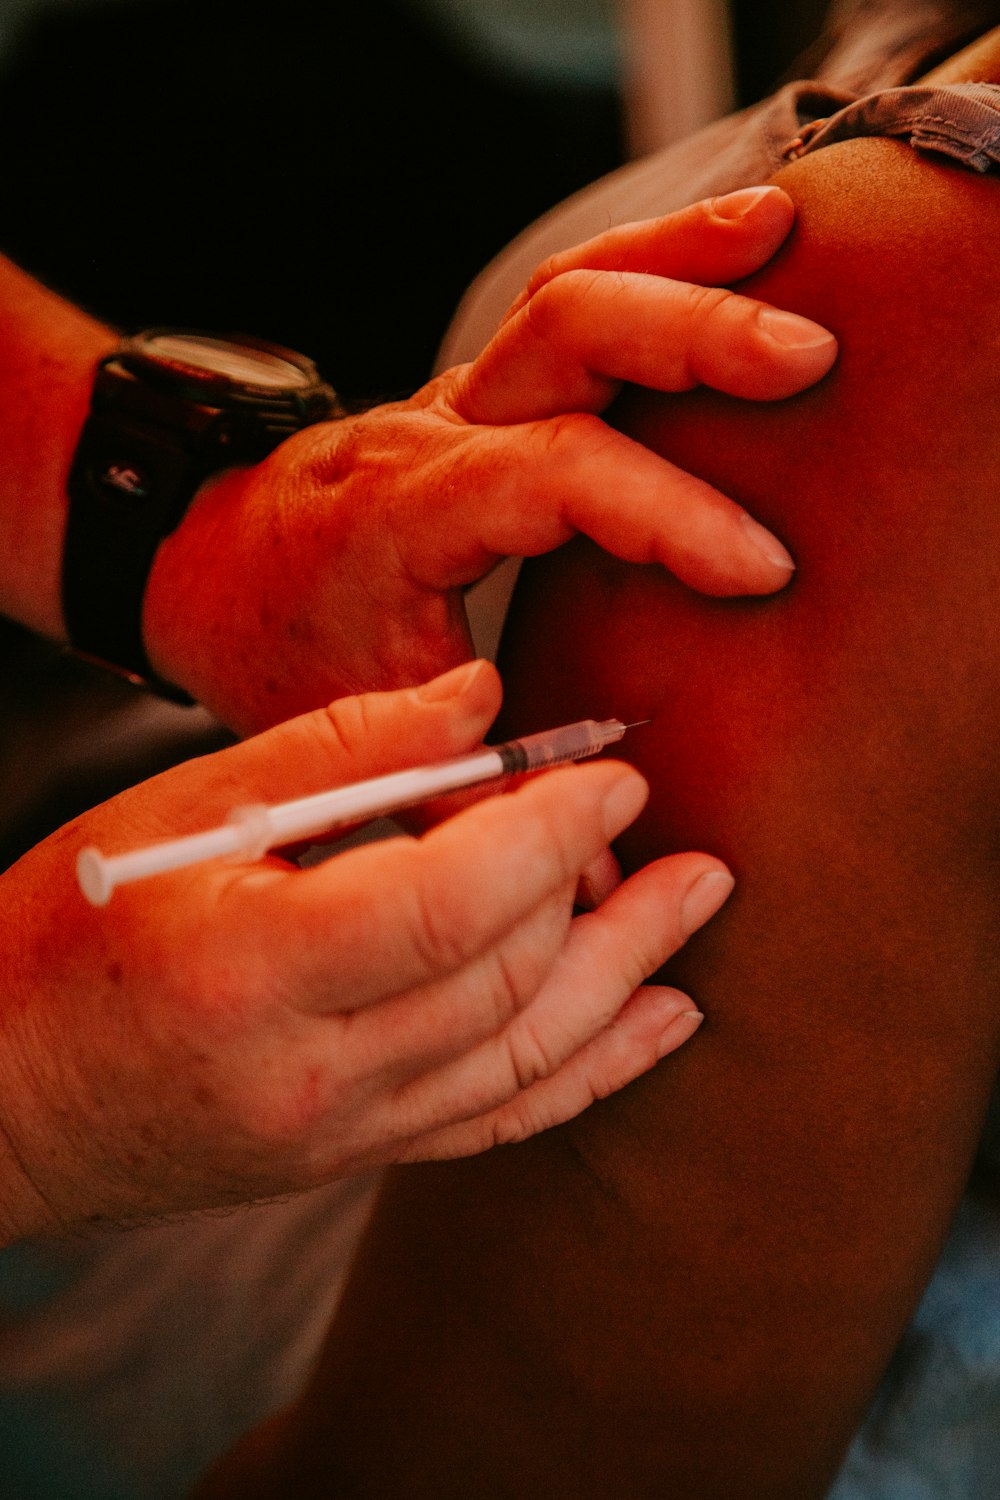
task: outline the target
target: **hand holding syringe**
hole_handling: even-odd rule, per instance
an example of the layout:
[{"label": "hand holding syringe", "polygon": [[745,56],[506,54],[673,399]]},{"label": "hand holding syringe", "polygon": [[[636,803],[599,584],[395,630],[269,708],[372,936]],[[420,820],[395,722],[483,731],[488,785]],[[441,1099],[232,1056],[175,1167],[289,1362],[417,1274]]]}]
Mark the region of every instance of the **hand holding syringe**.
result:
[{"label": "hand holding syringe", "polygon": [[121,855],[106,856],[91,846],[79,851],[77,873],[81,891],[93,906],[106,906],[116,886],[215,858],[258,860],[267,850],[323,835],[339,827],[382,817],[463,788],[592,756],[621,739],[630,727],[615,719],[604,721],[584,720],[434,764],[398,772],[280,804],[252,806],[234,810],[227,823],[199,834],[161,841]]},{"label": "hand holding syringe", "polygon": [[[650,979],[722,902],[733,884],[721,861],[701,852],[666,854],[620,880],[611,878],[608,849],[639,817],[649,789],[639,772],[609,756],[502,784],[509,795],[480,797],[415,838],[383,838],[301,869],[282,856],[233,864],[217,857],[123,891],[100,912],[90,908],[76,885],[75,851],[86,844],[117,853],[218,823],[237,805],[274,804],[332,787],[352,787],[402,766],[449,767],[443,785],[455,785],[455,758],[476,757],[480,775],[502,775],[497,752],[481,744],[500,707],[500,680],[491,665],[478,661],[417,687],[341,699],[123,791],[32,849],[5,873],[1,917],[9,994],[4,1121],[25,1164],[25,1232],[94,1217],[132,1219],[283,1195],[396,1162],[463,1156],[562,1122],[647,1069],[693,1034],[700,1019],[693,999]],[[588,728],[574,745],[555,735],[541,761],[619,737]],[[593,910],[577,911],[580,882],[596,886]],[[541,763],[528,744],[523,764]]]}]

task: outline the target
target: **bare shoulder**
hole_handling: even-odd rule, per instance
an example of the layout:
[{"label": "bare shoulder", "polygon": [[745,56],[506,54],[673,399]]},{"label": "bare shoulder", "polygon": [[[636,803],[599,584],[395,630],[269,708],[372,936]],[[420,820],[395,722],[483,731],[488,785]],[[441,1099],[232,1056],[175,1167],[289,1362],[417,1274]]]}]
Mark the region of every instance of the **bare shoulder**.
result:
[{"label": "bare shoulder", "polygon": [[[913,510],[927,497],[943,515],[950,503],[966,514],[973,495],[991,508],[1000,435],[992,417],[1000,400],[992,371],[1000,333],[1000,179],[930,162],[896,141],[859,140],[827,148],[788,167],[776,178],[797,203],[796,227],[780,256],[744,286],[763,298],[809,315],[831,327],[841,341],[838,365],[820,386],[791,401],[753,408],[704,392],[683,399],[635,398],[620,411],[621,423],[652,444],[729,486],[729,492],[782,514],[804,542],[842,512],[847,521],[877,496],[885,512]],[[837,498],[821,518],[787,482],[795,474]],[[724,429],[729,437],[722,448],[707,439]],[[962,480],[945,495],[942,478]]]},{"label": "bare shoulder", "polygon": [[[864,745],[869,774],[884,776],[887,790],[909,765],[914,794],[933,802],[942,766],[966,773],[962,794],[984,819],[995,820],[998,801],[994,769],[1000,748],[1000,483],[1000,385],[995,376],[1000,327],[1000,181],[924,160],[894,141],[860,140],[821,151],[785,169],[780,180],[797,202],[797,222],[787,248],[748,285],[758,295],[829,325],[841,340],[838,364],[819,386],[787,402],[753,406],[705,390],[677,398],[633,391],[618,405],[617,420],[629,433],[736,499],[786,541],[798,563],[796,580],[771,600],[715,601],[694,594],[657,570],[625,567],[582,543],[526,569],[505,638],[504,663],[512,723],[584,711],[657,718],[654,727],[632,742],[655,787],[650,816],[628,849],[636,861],[680,840],[717,840],[716,852],[740,859],[739,819],[752,801],[765,816],[766,786],[776,790],[768,816],[789,816],[791,785],[820,747],[829,773],[839,752],[842,777],[849,778]],[[752,799],[733,790],[759,777]]]}]

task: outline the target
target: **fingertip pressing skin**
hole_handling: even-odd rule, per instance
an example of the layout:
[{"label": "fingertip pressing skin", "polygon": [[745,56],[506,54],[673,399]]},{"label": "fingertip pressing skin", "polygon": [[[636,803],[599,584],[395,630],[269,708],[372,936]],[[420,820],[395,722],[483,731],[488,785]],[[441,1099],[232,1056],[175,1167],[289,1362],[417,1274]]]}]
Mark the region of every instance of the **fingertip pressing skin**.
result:
[{"label": "fingertip pressing skin", "polygon": [[[672,309],[665,289],[664,316],[677,322],[672,341],[681,356],[686,354],[688,368],[674,383],[673,389],[687,389],[700,383],[736,397],[757,401],[784,400],[817,383],[830,371],[839,349],[834,334],[812,320],[722,289],[678,287],[669,289],[678,302]],[[652,381],[641,382],[652,387]]]},{"label": "fingertip pressing skin", "polygon": [[518,473],[516,456],[530,445],[537,451],[544,448],[544,464],[538,467],[553,503],[549,511],[536,506],[532,489],[502,476],[493,485],[502,489],[504,506],[482,519],[481,543],[495,556],[514,549],[521,556],[535,556],[580,533],[627,562],[665,567],[691,588],[715,596],[768,594],[786,585],[795,566],[778,539],[751,521],[742,508],[701,479],[659,457],[642,444],[603,424],[597,417],[581,415],[563,419],[556,433],[541,423],[530,429],[497,429],[497,453],[512,458],[510,474]]},{"label": "fingertip pressing skin", "polygon": [[705,1016],[688,1002],[689,1008],[682,1010],[664,1029],[661,1035],[658,1056],[658,1060],[671,1054],[691,1039],[701,1026]]},{"label": "fingertip pressing skin", "polygon": [[739,516],[739,523],[748,541],[765,559],[771,565],[785,576],[777,578],[774,583],[775,589],[783,586],[797,567],[791,555],[775,536],[752,517],[749,513],[742,511]]},{"label": "fingertip pressing skin", "polygon": [[751,272],[742,269],[743,265],[756,269],[775,254],[787,238],[793,227],[795,218],[794,204],[787,192],[772,183],[738,190],[706,201],[702,205],[705,227],[715,235],[726,232],[735,243],[729,254],[734,260],[731,271],[716,280],[733,283]]},{"label": "fingertip pressing skin", "polygon": [[[607,1030],[608,1044],[617,1054],[617,1072],[608,1068],[602,1083],[594,1089],[596,1097],[605,1097],[648,1070],[664,1057],[677,1050],[694,1035],[705,1019],[689,995],[671,986],[649,984],[640,986],[626,1003]],[[594,1040],[594,1056],[598,1055],[600,1037]]]},{"label": "fingertip pressing skin", "polygon": [[735,879],[729,870],[721,865],[704,871],[695,877],[683,898],[680,912],[682,929],[689,936],[708,921],[725,903],[735,886]]},{"label": "fingertip pressing skin", "polygon": [[824,358],[832,362],[836,352],[836,340],[831,332],[813,321],[790,312],[765,306],[760,307],[757,316],[758,328],[771,340],[783,349],[802,350],[824,350]]}]

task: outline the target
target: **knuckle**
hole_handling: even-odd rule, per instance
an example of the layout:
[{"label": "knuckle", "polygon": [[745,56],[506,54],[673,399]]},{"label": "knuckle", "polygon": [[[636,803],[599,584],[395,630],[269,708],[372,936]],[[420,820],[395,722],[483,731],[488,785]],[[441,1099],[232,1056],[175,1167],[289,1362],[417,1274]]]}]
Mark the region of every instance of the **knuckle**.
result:
[{"label": "knuckle", "polygon": [[571,465],[573,472],[586,472],[588,465],[595,463],[621,447],[624,439],[597,415],[581,412],[555,415],[538,424],[536,431],[542,452],[532,455],[536,459],[546,459],[563,471]]},{"label": "knuckle", "polygon": [[557,252],[550,255],[537,265],[530,277],[525,290],[529,298],[536,296],[544,286],[548,285],[560,274],[563,264],[563,252]]},{"label": "knuckle", "polygon": [[319,711],[314,720],[318,732],[327,745],[332,735],[334,751],[353,759],[360,748],[367,743],[374,729],[371,695],[357,695],[339,699]]},{"label": "knuckle", "polygon": [[529,1017],[525,1016],[517,1027],[512,1030],[505,1040],[508,1061],[512,1076],[516,1080],[518,1092],[523,1092],[539,1081],[550,1076],[559,1064],[559,1059],[551,1053],[545,1038]]},{"label": "knuckle", "polygon": [[324,422],[305,429],[283,442],[279,451],[284,459],[291,453],[301,470],[303,479],[322,486],[337,486],[355,472],[359,453],[365,442],[365,419],[347,417],[334,422]]},{"label": "knuckle", "polygon": [[600,282],[605,279],[607,273],[577,268],[555,275],[541,286],[529,299],[523,311],[525,322],[533,336],[545,342],[561,342],[571,330],[574,310],[587,306],[589,301],[598,297],[601,291]]},{"label": "knuckle", "polygon": [[682,938],[676,913],[665,914],[663,925],[653,930],[646,928],[641,931],[632,930],[629,934],[630,942],[626,952],[618,951],[618,960],[609,976],[613,983],[613,996],[616,1009],[645,982],[681,946]]},{"label": "knuckle", "polygon": [[541,1122],[534,1122],[526,1110],[511,1107],[502,1111],[489,1122],[488,1131],[488,1147],[493,1147],[518,1144],[538,1133],[545,1125]]},{"label": "knuckle", "polygon": [[560,277],[543,285],[529,299],[523,309],[522,316],[524,325],[533,338],[539,341],[549,343],[558,337],[559,328],[562,322],[564,311],[560,281]]},{"label": "knuckle", "polygon": [[733,293],[723,288],[695,285],[691,284],[686,291],[686,301],[689,314],[693,322],[700,325],[717,321],[724,312],[729,310],[736,299]]},{"label": "knuckle", "polygon": [[409,940],[420,964],[429,977],[450,973],[464,966],[475,951],[474,931],[469,922],[464,920],[456,894],[452,893],[450,900],[442,900],[437,893],[430,891],[418,874],[412,885],[412,902],[409,925]]},{"label": "knuckle", "polygon": [[522,1008],[529,994],[535,988],[525,982],[527,976],[520,976],[510,957],[501,949],[491,956],[491,972],[489,982],[489,997],[496,1030],[506,1025]]}]

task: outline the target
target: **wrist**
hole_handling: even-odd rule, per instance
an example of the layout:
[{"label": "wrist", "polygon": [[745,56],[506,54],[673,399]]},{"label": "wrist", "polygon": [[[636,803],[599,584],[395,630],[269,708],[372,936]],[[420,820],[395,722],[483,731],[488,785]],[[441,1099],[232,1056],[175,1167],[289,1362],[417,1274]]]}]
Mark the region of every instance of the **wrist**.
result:
[{"label": "wrist", "polygon": [[7,539],[0,562],[0,612],[51,639],[67,639],[61,599],[60,570],[68,505],[67,483],[73,455],[86,417],[95,365],[116,344],[116,332],[68,304],[0,256],[0,315],[4,323],[4,345],[0,359],[0,402],[5,413],[4,443],[0,448],[0,527]]},{"label": "wrist", "polygon": [[232,642],[220,639],[219,618],[232,617],[232,602],[224,598],[226,582],[214,566],[227,547],[232,551],[233,511],[238,511],[247,471],[241,468],[209,476],[200,486],[180,525],[159,544],[150,570],[142,606],[141,627],[149,662],[157,676],[178,686],[200,702],[212,697],[206,690],[205,662],[228,653]]},{"label": "wrist", "polygon": [[[206,481],[235,467],[257,463],[291,434],[337,413],[336,397],[306,357],[263,341],[155,328],[125,340],[97,369],[91,405],[70,474],[70,506],[63,560],[63,599],[71,643],[80,651],[172,696],[176,677],[164,678],[149,654],[146,631],[152,629],[158,663],[171,659],[169,620],[146,598],[159,553],[182,523]],[[190,593],[205,590],[211,556],[195,556]]]}]

